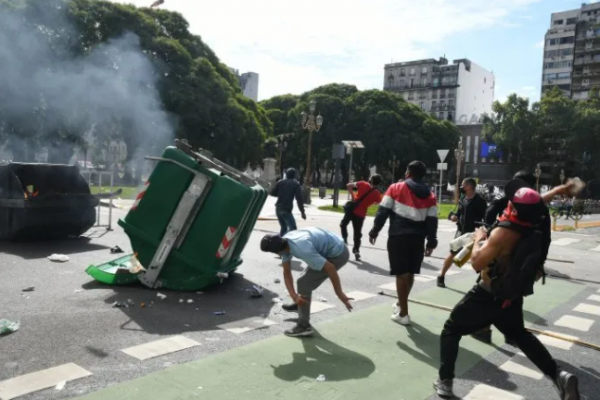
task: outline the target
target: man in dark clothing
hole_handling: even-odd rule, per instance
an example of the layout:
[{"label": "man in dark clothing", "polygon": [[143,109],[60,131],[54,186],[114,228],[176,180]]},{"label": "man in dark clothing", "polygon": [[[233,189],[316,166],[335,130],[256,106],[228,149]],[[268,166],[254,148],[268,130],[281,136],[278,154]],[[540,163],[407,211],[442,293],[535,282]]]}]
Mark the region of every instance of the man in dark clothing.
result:
[{"label": "man in dark clothing", "polygon": [[[462,182],[461,191],[463,196],[459,202],[458,207],[458,212],[451,217],[451,221],[456,222],[457,226],[456,238],[470,232],[474,232],[476,228],[475,223],[483,221],[487,206],[487,202],[476,192],[476,181],[472,178],[467,178]],[[454,257],[458,253],[451,250],[449,254],[444,261],[443,267],[441,272],[437,279],[437,286],[445,289],[445,275],[452,265]]]},{"label": "man in dark clothing", "polygon": [[[541,259],[543,265],[546,261],[551,241],[551,222],[550,213],[547,205],[545,208],[545,217],[540,228],[541,228],[542,238],[542,250]],[[492,201],[486,211],[484,220],[487,225],[491,226],[506,208],[508,204],[508,200],[505,195]],[[536,177],[532,174],[528,173],[525,171],[519,171],[514,175],[513,179],[519,179],[525,182],[530,188],[534,188],[536,184]]]},{"label": "man in dark clothing", "polygon": [[435,196],[427,185],[422,182],[426,174],[426,165],[419,161],[413,161],[408,166],[404,181],[393,184],[389,187],[379,207],[372,229],[369,234],[371,244],[375,244],[378,235],[389,217],[390,221],[387,247],[390,266],[390,275],[396,276],[396,283],[398,298],[398,303],[393,304],[393,311],[392,320],[402,325],[410,325],[410,318],[408,314],[408,297],[414,284],[414,274],[419,274],[424,256],[429,256],[437,246],[437,205]]},{"label": "man in dark clothing", "polygon": [[[552,194],[541,196],[523,181],[516,179],[507,184],[508,206],[498,221],[498,225],[488,234],[486,229],[481,228],[476,231],[471,262],[474,270],[480,273],[481,279],[464,297],[455,307],[445,324],[440,339],[441,362],[438,379],[432,384],[440,397],[453,397],[453,380],[455,376],[455,364],[458,354],[461,337],[475,332],[492,323],[507,336],[512,337],[521,351],[548,377],[553,381],[560,395],[561,400],[580,400],[577,377],[561,369],[538,338],[524,327],[523,310],[523,297],[533,293],[533,282],[542,275],[540,269],[532,269],[539,260],[542,240],[538,229],[545,216],[545,204],[555,193],[571,191],[570,183],[554,189]],[[523,242],[525,247],[519,247]]]},{"label": "man in dark clothing", "polygon": [[[381,175],[375,174],[369,180],[369,182],[361,181],[348,183],[347,188],[352,195],[355,206],[352,210],[346,211],[340,225],[343,239],[347,245],[348,232],[347,228],[350,222],[352,222],[354,235],[353,246],[353,253],[357,261],[360,261],[360,250],[362,235],[362,229],[368,210],[371,205],[380,203],[382,199],[382,195],[377,188],[382,182]],[[352,193],[356,189],[356,194]]]},{"label": "man in dark clothing", "polygon": [[273,196],[278,198],[276,205],[276,214],[281,228],[280,231],[280,235],[282,236],[289,232],[297,229],[295,218],[292,213],[293,209],[293,202],[295,197],[298,207],[301,212],[302,219],[306,220],[306,216],[303,201],[300,184],[296,179],[296,170],[290,167],[286,172],[286,178],[279,181],[275,186],[271,194]]}]

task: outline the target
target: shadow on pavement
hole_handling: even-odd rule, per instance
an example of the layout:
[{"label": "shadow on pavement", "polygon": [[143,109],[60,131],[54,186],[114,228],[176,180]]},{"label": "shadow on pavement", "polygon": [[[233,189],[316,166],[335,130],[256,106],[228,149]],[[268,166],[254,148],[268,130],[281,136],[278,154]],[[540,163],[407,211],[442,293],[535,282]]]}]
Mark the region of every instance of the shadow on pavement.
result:
[{"label": "shadow on pavement", "polygon": [[[273,307],[281,307],[272,300],[278,297],[277,293],[264,288],[263,296],[259,298],[252,298],[250,290],[255,283],[248,280],[241,274],[235,273],[221,284],[208,288],[202,292],[180,292],[165,290],[152,290],[140,284],[124,286],[108,286],[95,281],[88,282],[81,287],[86,290],[104,290],[112,292],[104,300],[106,307],[112,307],[115,302],[120,303],[118,309],[130,319],[119,327],[123,330],[140,331],[152,334],[171,335],[184,333],[219,329],[218,325],[232,323],[250,318],[258,319],[267,317]],[[249,320],[239,326],[246,327],[252,325]],[[163,301],[159,298],[158,293],[166,296]]]},{"label": "shadow on pavement", "polygon": [[29,242],[16,242],[0,241],[0,252],[17,256],[27,260],[42,259],[54,254],[63,254],[70,255],[100,250],[109,249],[109,246],[91,242],[89,238],[81,237],[77,238],[62,240],[56,240]]},{"label": "shadow on pavement", "polygon": [[355,266],[359,270],[365,271],[370,273],[373,274],[387,276],[391,275],[390,274],[389,269],[382,268],[374,265],[370,263],[363,261],[349,261],[349,263]]},{"label": "shadow on pavement", "polygon": [[[396,342],[399,348],[410,355],[414,358],[437,369],[440,367],[440,338],[439,334],[434,334],[426,328],[413,322],[411,326],[407,327],[408,336],[421,351],[417,351],[411,347],[402,342]],[[470,350],[460,347],[456,366],[458,371],[458,366],[462,358],[479,359],[475,364],[479,368],[483,365],[493,366],[493,364]],[[514,383],[509,380],[509,374],[503,370],[497,369],[497,374],[494,375],[495,382],[500,382],[502,390],[514,391],[517,387]],[[437,375],[431,377],[432,383],[437,377]],[[501,349],[496,346],[492,346],[499,350]],[[483,383],[487,383],[487,380],[482,380]]]},{"label": "shadow on pavement", "polygon": [[277,366],[272,366],[274,375],[278,378],[285,381],[296,381],[305,377],[315,379],[320,375],[324,375],[327,382],[352,380],[368,378],[375,370],[375,364],[370,358],[338,345],[330,341],[319,334],[314,337],[301,339],[304,349],[304,353],[293,353],[293,360],[291,363]]}]

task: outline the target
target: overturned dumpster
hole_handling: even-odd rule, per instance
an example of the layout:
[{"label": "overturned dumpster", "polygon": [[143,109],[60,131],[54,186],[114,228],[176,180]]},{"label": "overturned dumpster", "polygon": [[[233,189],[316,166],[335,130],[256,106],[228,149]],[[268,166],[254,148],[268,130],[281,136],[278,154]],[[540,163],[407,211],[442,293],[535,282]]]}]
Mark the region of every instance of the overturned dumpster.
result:
[{"label": "overturned dumpster", "polygon": [[28,240],[57,239],[80,235],[92,227],[96,221],[95,207],[99,204],[99,200],[91,195],[88,185],[76,166],[45,164],[7,163],[0,166],[0,240]]},{"label": "overturned dumpster", "polygon": [[184,291],[199,290],[218,282],[242,263],[241,254],[248,240],[267,197],[267,190],[265,186],[241,172],[219,161],[206,152],[194,152],[186,143],[176,141],[176,146],[166,148],[161,157],[146,157],[158,162],[126,217],[119,221],[129,238],[135,255],[125,256],[103,265],[91,266],[85,271],[99,282],[117,285],[138,281],[150,288],[162,288]]}]

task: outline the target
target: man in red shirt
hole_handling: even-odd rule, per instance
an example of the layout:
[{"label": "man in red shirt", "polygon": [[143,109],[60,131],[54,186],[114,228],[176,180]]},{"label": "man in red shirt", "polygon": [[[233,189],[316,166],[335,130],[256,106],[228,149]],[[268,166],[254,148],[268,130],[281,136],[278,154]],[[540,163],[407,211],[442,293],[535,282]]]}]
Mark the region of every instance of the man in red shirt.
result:
[{"label": "man in red shirt", "polygon": [[353,253],[357,261],[360,261],[360,249],[362,234],[362,229],[367,213],[368,208],[374,204],[379,204],[382,199],[382,195],[377,188],[382,182],[382,177],[376,173],[369,180],[369,182],[361,181],[347,184],[348,191],[353,195],[354,208],[350,211],[346,211],[340,226],[343,239],[347,245],[348,232],[347,228],[350,222],[352,222],[354,234]]}]

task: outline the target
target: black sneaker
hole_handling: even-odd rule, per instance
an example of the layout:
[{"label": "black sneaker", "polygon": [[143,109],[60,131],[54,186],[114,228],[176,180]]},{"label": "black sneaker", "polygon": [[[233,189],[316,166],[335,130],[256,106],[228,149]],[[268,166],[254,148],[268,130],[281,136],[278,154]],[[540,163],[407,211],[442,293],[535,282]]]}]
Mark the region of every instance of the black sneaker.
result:
[{"label": "black sneaker", "polygon": [[290,304],[286,304],[282,305],[282,309],[288,312],[298,312],[298,305],[294,303],[288,303]]},{"label": "black sneaker", "polygon": [[578,379],[576,376],[565,371],[560,371],[558,377],[555,382],[555,384],[559,392],[561,400],[580,400],[580,396],[578,388]]},{"label": "black sneaker", "polygon": [[438,276],[437,279],[437,286],[441,288],[446,288],[445,281],[445,277],[441,276]]},{"label": "black sneaker", "polygon": [[471,335],[473,338],[487,344],[491,344],[492,342],[492,331],[490,330],[481,330]]},{"label": "black sneaker", "polygon": [[303,337],[312,336],[313,334],[313,330],[311,326],[307,326],[297,325],[295,327],[291,329],[284,332],[285,335],[291,337]]},{"label": "black sneaker", "polygon": [[455,397],[453,391],[453,381],[449,379],[445,380],[441,380],[438,378],[433,384],[434,389],[435,389],[438,396],[445,398],[453,398]]},{"label": "black sneaker", "polygon": [[355,260],[357,261],[361,261],[361,256],[359,252],[354,252]]}]

